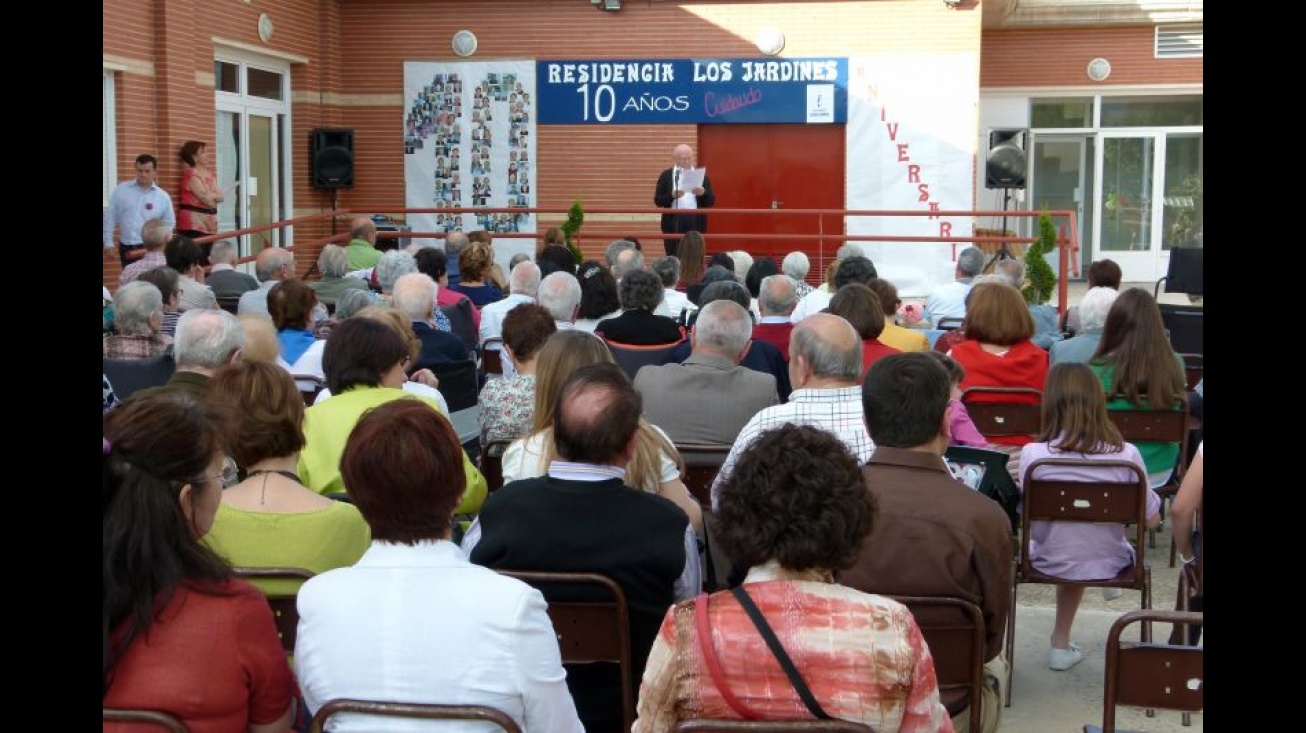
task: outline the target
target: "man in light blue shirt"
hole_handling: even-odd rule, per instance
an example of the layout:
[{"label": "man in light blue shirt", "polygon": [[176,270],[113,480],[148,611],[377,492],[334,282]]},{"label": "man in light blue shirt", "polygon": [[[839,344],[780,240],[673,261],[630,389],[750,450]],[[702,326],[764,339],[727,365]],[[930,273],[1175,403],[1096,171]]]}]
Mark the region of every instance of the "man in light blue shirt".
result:
[{"label": "man in light blue shirt", "polygon": [[114,229],[117,225],[120,260],[123,268],[145,254],[141,234],[144,223],[155,218],[164,221],[170,229],[175,228],[176,221],[172,200],[168,193],[157,185],[157,160],[153,155],[141,154],[135,160],[136,175],[134,179],[120,183],[112,192],[104,212],[103,233],[102,243],[106,253],[114,249]]}]

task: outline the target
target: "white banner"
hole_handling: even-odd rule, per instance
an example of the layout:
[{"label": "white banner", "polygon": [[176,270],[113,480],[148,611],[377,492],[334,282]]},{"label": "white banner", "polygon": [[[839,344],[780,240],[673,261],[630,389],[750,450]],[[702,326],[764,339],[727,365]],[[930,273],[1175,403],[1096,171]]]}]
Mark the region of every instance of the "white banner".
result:
[{"label": "white banner", "polygon": [[[532,60],[500,60],[481,62],[404,62],[404,124],[406,204],[407,208],[464,207],[530,208],[536,206],[536,132],[534,116],[535,64]],[[461,214],[411,214],[406,221],[413,231],[470,231],[483,229],[494,233],[496,258],[506,271],[508,261],[515,252],[534,253],[534,237],[513,237],[515,232],[536,233],[536,215],[521,213],[465,213]]]},{"label": "white banner", "polygon": [[[849,59],[849,101],[846,154],[846,208],[854,210],[962,210],[972,208],[978,98],[978,60],[974,54],[932,54],[896,53]],[[960,243],[902,242],[861,242],[863,248],[875,264],[878,274],[896,285],[902,297],[923,298],[934,286],[953,280],[956,254],[969,245]],[[883,217],[849,216],[846,228],[848,235],[971,236],[973,223],[970,217]]]}]

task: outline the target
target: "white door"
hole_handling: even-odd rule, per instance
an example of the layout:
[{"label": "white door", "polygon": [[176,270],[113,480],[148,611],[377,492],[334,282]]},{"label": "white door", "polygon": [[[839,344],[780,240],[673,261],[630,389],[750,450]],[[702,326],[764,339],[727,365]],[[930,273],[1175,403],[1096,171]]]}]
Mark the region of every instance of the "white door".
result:
[{"label": "white door", "polygon": [[1162,208],[1153,204],[1163,199],[1166,137],[1160,133],[1102,133],[1098,169],[1100,173],[1097,219],[1099,223],[1094,243],[1094,259],[1109,258],[1120,264],[1125,282],[1153,282],[1164,276],[1168,263],[1168,250],[1162,246]]},{"label": "white door", "polygon": [[[1090,260],[1093,207],[1085,204],[1090,200],[1089,189],[1092,179],[1092,138],[1084,134],[1072,135],[1038,134],[1034,139],[1031,179],[1031,211],[1071,210],[1075,212],[1078,226],[1077,240],[1080,250],[1075,253],[1067,269],[1072,280],[1082,278]],[[1062,218],[1055,221],[1059,232],[1065,223]],[[1055,254],[1049,255],[1050,264],[1056,269]]]}]

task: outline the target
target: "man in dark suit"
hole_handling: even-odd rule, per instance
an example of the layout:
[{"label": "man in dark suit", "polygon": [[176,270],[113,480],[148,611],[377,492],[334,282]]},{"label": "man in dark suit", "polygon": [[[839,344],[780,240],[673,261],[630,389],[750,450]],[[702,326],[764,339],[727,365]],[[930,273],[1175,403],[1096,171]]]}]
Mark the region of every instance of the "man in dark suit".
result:
[{"label": "man in dark suit", "polygon": [[392,306],[411,319],[413,331],[421,342],[421,351],[411,369],[415,371],[437,364],[466,361],[471,358],[470,351],[461,339],[451,333],[437,329],[433,324],[437,285],[424,273],[411,273],[400,276],[395,282],[392,297]]},{"label": "man in dark suit", "polygon": [[[565,382],[556,401],[552,440],[557,454],[543,477],[513,481],[490,496],[462,544],[473,563],[493,568],[561,572],[589,572],[607,576],[621,586],[628,603],[631,646],[632,692],[636,697],[645,662],[666,610],[673,603],[698,594],[701,583],[696,542],[686,514],[668,499],[627,486],[624,469],[636,450],[642,400],[619,367],[613,364],[595,364],[577,368]],[[587,731],[617,730],[621,719],[620,689],[615,667],[609,663],[567,664],[567,683]],[[564,600],[565,588],[545,589],[546,600]]]},{"label": "man in dark suit", "polygon": [[644,399],[646,419],[664,430],[675,443],[732,444],[742,428],[755,413],[779,402],[774,376],[744,367],[738,363],[749,343],[753,325],[749,312],[735,302],[723,299],[711,302],[700,310],[691,335],[692,353],[684,362],[642,367],[635,378],[635,386]]},{"label": "man in dark suit", "polygon": [[692,213],[676,214],[663,213],[661,217],[661,229],[664,233],[678,235],[663,240],[667,256],[676,256],[680,235],[689,231],[707,232],[707,216],[691,211],[711,207],[715,204],[715,195],[709,178],[704,174],[702,184],[687,191],[681,187],[680,181],[682,173],[694,167],[694,151],[689,145],[681,144],[673,150],[674,166],[663,171],[658,178],[653,199],[656,206],[663,208],[674,208],[688,210]]}]

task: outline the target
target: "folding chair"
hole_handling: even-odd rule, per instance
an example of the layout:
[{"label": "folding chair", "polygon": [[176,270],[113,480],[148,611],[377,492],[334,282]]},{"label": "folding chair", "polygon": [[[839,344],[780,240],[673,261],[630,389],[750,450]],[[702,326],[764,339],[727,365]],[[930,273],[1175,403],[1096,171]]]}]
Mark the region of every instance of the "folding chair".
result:
[{"label": "folding chair", "polygon": [[964,318],[947,317],[945,318],[941,318],[936,325],[937,330],[946,331],[957,329],[962,327],[964,322]]},{"label": "folding chair", "polygon": [[499,337],[493,337],[488,339],[478,347],[482,369],[485,375],[495,374],[503,375],[502,361],[502,353],[503,339]]},{"label": "folding chair", "polygon": [[107,722],[121,722],[148,723],[165,729],[173,733],[189,733],[188,728],[176,717],[168,713],[152,710],[103,708],[102,721]]},{"label": "folding chair", "polygon": [[[1188,461],[1187,456],[1188,434],[1190,429],[1188,409],[1186,403],[1181,409],[1161,410],[1144,409],[1138,410],[1109,410],[1108,415],[1125,440],[1130,443],[1149,442],[1178,443],[1180,447],[1178,460],[1172,476],[1168,482],[1155,490],[1162,500],[1162,517],[1164,513],[1165,502],[1175,495],[1186,471]],[[1175,567],[1175,546],[1172,538],[1169,567]],[[1155,548],[1155,530],[1150,530],[1148,535],[1149,547]]]},{"label": "folding chair", "polygon": [[103,358],[103,374],[107,376],[119,400],[124,401],[137,391],[151,387],[161,386],[168,382],[177,367],[170,349],[169,352],[159,356],[142,359],[129,359]]},{"label": "folding chair", "polygon": [[298,590],[304,581],[314,576],[314,572],[301,568],[279,567],[237,567],[233,569],[237,577],[250,581],[261,589],[273,613],[279,637],[286,655],[293,655],[296,638],[298,619],[296,600]]},{"label": "folding chair", "polygon": [[[526,571],[499,569],[501,574],[521,580],[540,590],[548,602],[548,612],[558,639],[562,663],[617,662],[620,666],[621,694],[624,730],[629,730],[634,721],[635,713],[629,617],[625,593],[619,584],[604,575],[589,573]],[[606,600],[560,600],[556,598],[575,589],[579,594],[585,586],[598,591]]]},{"label": "folding chair", "polygon": [[675,343],[656,345],[638,345],[626,344],[604,340],[616,362],[628,375],[633,380],[641,367],[651,365],[660,365],[668,363],[673,360],[673,355],[684,339]]},{"label": "folding chair", "polygon": [[1184,646],[1151,643],[1145,639],[1142,643],[1120,641],[1127,626],[1140,622],[1145,625],[1155,622],[1182,624],[1202,624],[1202,613],[1145,609],[1125,613],[1112,624],[1107,640],[1103,703],[1103,723],[1101,727],[1089,724],[1084,726],[1083,733],[1128,733],[1116,728],[1116,706],[1144,707],[1149,711],[1159,709],[1182,711],[1186,715],[1203,710],[1203,648],[1199,646]]},{"label": "folding chair", "polygon": [[866,725],[850,721],[830,720],[774,721],[714,720],[700,719],[681,720],[672,730],[673,733],[874,733],[873,729]]},{"label": "folding chair", "polygon": [[963,393],[961,400],[977,430],[987,438],[1019,435],[1033,437],[1038,435],[1041,425],[1041,406],[1042,392],[1038,389],[1023,387],[992,387],[979,386],[967,388]]},{"label": "folding chair", "polygon": [[482,442],[479,448],[478,461],[479,469],[486,479],[489,492],[493,492],[502,487],[504,482],[502,471],[502,456],[505,450],[514,441],[507,439],[496,439]]},{"label": "folding chair", "polygon": [[306,406],[310,407],[313,406],[319,394],[326,389],[326,384],[324,380],[314,375],[302,375],[292,375],[296,385],[304,400]]},{"label": "folding chair", "polygon": [[711,507],[710,488],[727,456],[732,446],[728,444],[684,443],[675,443],[674,446],[680,454],[685,464],[685,469],[682,480],[691,493],[703,507]]},{"label": "folding chair", "polygon": [[472,317],[472,305],[470,299],[462,298],[452,305],[439,306],[440,311],[449,318],[451,326],[451,332],[462,340],[469,350],[476,350],[479,340],[479,336]]},{"label": "folding chair", "polygon": [[312,718],[310,733],[323,733],[328,718],[341,713],[348,713],[399,718],[478,721],[494,724],[507,733],[522,733],[521,728],[512,717],[497,708],[480,705],[456,705],[411,703],[384,701],[366,701],[350,699],[334,699],[325,703]]},{"label": "folding chair", "polygon": [[233,295],[227,295],[217,296],[216,299],[219,308],[234,315],[238,315],[238,306],[241,294],[235,294]]},{"label": "folding chair", "polygon": [[952,717],[969,707],[970,730],[977,732],[981,730],[982,718],[981,700],[984,682],[985,647],[986,634],[982,611],[977,605],[965,599],[945,596],[892,596],[886,596],[907,606],[920,628],[933,658],[940,696]]},{"label": "folding chair", "polygon": [[[1132,462],[1120,460],[1100,460],[1058,457],[1039,459],[1023,467],[1023,503],[1022,507],[1019,558],[1013,577],[1011,605],[1006,632],[1006,655],[1009,663],[1014,670],[1015,626],[1017,590],[1020,583],[1032,583],[1087,587],[1113,587],[1140,591],[1142,609],[1152,608],[1150,567],[1145,560],[1145,524],[1148,484],[1145,472]],[[1047,575],[1034,568],[1030,556],[1031,525],[1033,521],[1123,524],[1134,529],[1134,561],[1114,578],[1078,581]],[[1044,466],[1064,466],[1097,471],[1125,469],[1134,475],[1131,481],[1104,480],[1076,481],[1035,478],[1036,469]],[[1142,629],[1143,642],[1151,642],[1151,624],[1145,623]],[[1012,683],[1009,676],[1006,705],[1010,707]]]},{"label": "folding chair", "polygon": [[479,380],[476,363],[474,357],[463,361],[433,364],[429,367],[439,381],[439,390],[446,400],[450,413],[456,412],[475,406],[478,400],[479,388]]}]

